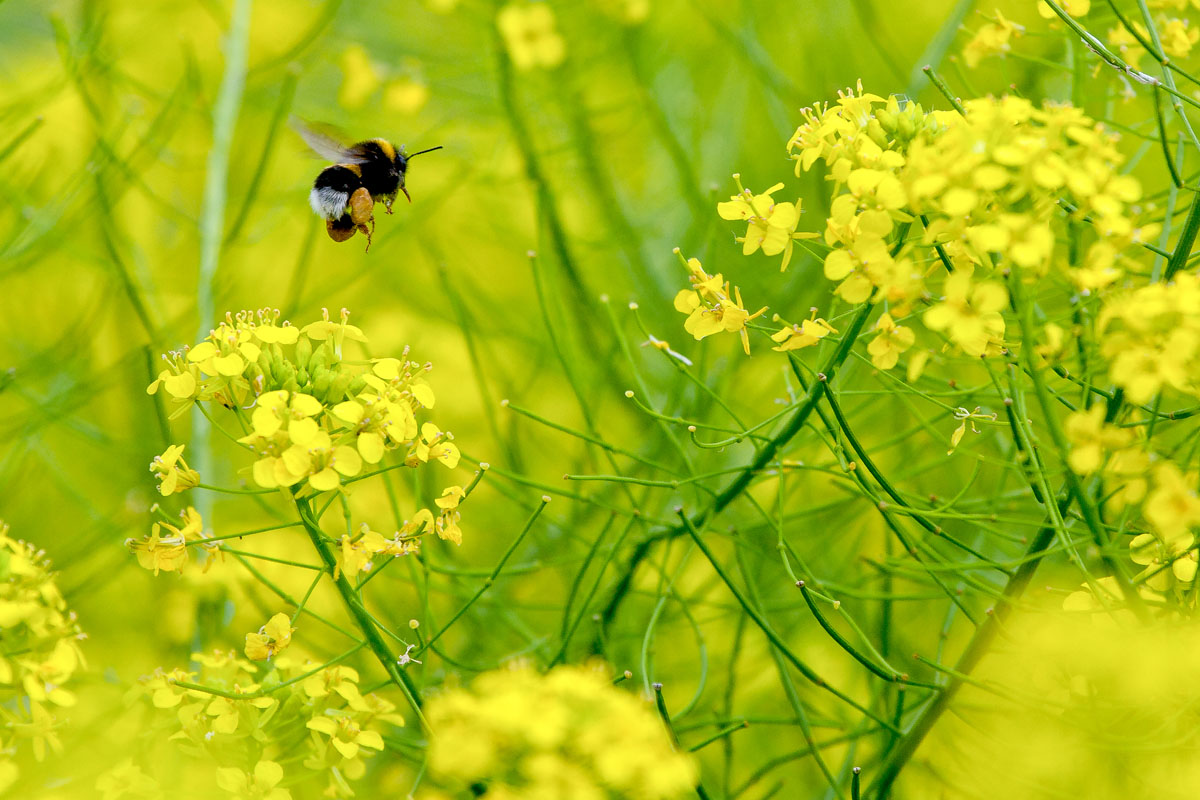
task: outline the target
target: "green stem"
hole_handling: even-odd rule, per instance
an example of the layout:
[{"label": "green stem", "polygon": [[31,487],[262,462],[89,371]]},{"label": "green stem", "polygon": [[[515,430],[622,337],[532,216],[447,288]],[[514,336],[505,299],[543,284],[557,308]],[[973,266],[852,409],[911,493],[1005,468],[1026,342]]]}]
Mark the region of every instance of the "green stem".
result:
[{"label": "green stem", "polygon": [[400,670],[393,653],[365,607],[361,597],[344,573],[338,570],[335,556],[326,545],[324,534],[312,517],[311,507],[307,498],[293,498],[301,520],[313,546],[331,576],[335,575],[334,584],[348,611],[365,637],[366,643],[389,677],[401,690],[424,728],[428,731],[428,724],[421,711],[421,702],[415,686],[405,672]]}]

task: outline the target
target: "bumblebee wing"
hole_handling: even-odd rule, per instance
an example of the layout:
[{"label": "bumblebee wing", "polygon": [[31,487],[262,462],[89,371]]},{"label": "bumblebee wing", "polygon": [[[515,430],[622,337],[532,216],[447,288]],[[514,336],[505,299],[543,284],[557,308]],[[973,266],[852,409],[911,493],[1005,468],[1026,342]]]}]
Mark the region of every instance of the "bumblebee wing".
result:
[{"label": "bumblebee wing", "polygon": [[332,135],[316,129],[314,126],[296,117],[292,117],[289,124],[314,152],[324,158],[336,164],[362,164],[368,159],[361,151],[345,145]]}]

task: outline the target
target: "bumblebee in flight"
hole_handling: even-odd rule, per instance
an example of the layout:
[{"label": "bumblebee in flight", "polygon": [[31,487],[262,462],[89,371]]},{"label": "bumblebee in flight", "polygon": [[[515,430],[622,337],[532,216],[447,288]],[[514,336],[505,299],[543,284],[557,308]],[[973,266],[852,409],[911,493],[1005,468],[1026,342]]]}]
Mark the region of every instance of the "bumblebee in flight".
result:
[{"label": "bumblebee in flight", "polygon": [[293,118],[292,125],[313,151],[335,163],[321,171],[315,180],[309,197],[310,205],[314,212],[325,220],[328,234],[335,241],[345,241],[360,231],[366,236],[368,251],[375,223],[373,211],[375,203],[383,201],[387,213],[391,214],[394,201],[399,191],[411,202],[405,183],[409,160],[418,155],[441,149],[441,145],[410,154],[385,139],[378,138],[366,140],[347,146]]}]

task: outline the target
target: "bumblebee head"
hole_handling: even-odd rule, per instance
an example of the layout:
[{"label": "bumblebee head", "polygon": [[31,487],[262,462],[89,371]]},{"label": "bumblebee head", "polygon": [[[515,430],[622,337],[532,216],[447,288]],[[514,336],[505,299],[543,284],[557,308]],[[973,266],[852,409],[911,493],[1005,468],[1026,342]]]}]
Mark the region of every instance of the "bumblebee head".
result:
[{"label": "bumblebee head", "polygon": [[405,178],[409,161],[416,156],[442,149],[441,145],[409,154],[404,151],[403,145],[397,147],[382,139],[374,140],[386,156],[390,155],[393,167],[393,173],[398,180],[398,189],[404,193],[407,199],[411,202],[411,197],[407,191],[405,184]]}]

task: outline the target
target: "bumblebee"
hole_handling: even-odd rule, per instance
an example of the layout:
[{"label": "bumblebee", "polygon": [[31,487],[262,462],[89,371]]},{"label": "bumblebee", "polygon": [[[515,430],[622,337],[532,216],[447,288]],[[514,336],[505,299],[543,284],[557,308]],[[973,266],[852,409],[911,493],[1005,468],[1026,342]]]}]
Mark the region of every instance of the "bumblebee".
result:
[{"label": "bumblebee", "polygon": [[314,212],[325,220],[328,234],[335,241],[345,241],[360,231],[366,236],[369,249],[375,224],[373,209],[376,202],[384,202],[386,213],[393,214],[392,205],[399,191],[411,202],[405,183],[409,161],[415,156],[441,149],[440,145],[410,155],[384,138],[366,140],[347,146],[293,118],[292,125],[313,151],[335,163],[321,171],[315,180],[309,197],[310,205]]}]

